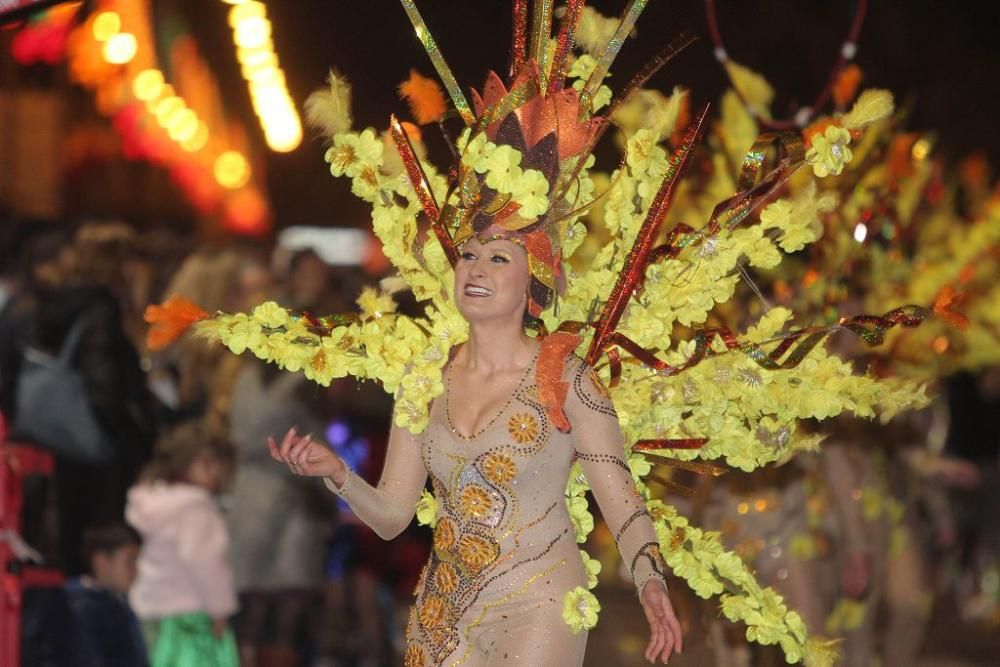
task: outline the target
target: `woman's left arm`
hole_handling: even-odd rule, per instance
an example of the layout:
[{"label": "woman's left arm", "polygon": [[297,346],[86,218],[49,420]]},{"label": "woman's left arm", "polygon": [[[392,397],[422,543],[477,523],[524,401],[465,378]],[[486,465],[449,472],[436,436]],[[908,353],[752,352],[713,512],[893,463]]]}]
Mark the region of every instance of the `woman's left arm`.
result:
[{"label": "woman's left arm", "polygon": [[628,566],[651,628],[651,640],[645,656],[653,662],[659,655],[665,662],[672,650],[681,651],[682,633],[666,591],[665,568],[656,535],[644,501],[637,491],[624,451],[624,440],[614,408],[606,390],[589,366],[582,364],[573,374],[565,405],[565,411],[571,425],[576,453],[606,522],[615,538],[620,554]]}]

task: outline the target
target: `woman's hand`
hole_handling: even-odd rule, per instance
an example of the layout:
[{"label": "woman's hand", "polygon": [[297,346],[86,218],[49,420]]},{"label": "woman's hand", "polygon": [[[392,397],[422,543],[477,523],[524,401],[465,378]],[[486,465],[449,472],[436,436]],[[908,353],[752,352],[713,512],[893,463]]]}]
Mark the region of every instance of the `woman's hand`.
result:
[{"label": "woman's hand", "polygon": [[347,469],[344,463],[325,444],[313,441],[311,435],[300,437],[293,426],[285,435],[279,446],[273,437],[268,436],[268,447],[272,458],[287,465],[294,474],[306,476],[329,477],[339,488],[346,479]]},{"label": "woman's hand", "polygon": [[650,627],[651,638],[644,655],[649,662],[654,663],[660,658],[665,665],[675,649],[678,654],[682,652],[682,631],[663,583],[657,579],[650,579],[643,587],[640,597],[640,601]]}]

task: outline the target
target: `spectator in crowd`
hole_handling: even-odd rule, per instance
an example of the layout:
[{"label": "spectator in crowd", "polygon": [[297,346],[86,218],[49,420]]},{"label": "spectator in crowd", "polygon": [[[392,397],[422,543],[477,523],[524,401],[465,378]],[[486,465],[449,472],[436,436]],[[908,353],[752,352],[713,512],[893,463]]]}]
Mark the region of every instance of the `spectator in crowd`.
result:
[{"label": "spectator in crowd", "polygon": [[237,628],[243,667],[297,665],[296,638],[308,604],[319,595],[323,581],[323,555],[327,529],[332,513],[332,503],[303,480],[271,464],[267,450],[259,445],[272,433],[283,432],[294,425],[321,438],[325,437],[327,408],[323,391],[299,374],[284,373],[279,369],[255,360],[245,364],[236,381],[231,410],[231,437],[236,449],[237,467],[228,522],[233,540],[233,555],[237,586],[242,598],[243,613]]},{"label": "spectator in crowd", "polygon": [[144,667],[148,664],[145,645],[138,619],[128,603],[128,593],[136,578],[141,539],[134,529],[124,524],[118,523],[86,529],[83,539],[84,557],[90,573],[70,580],[63,586],[79,636],[78,663],[81,667]]},{"label": "spectator in crowd", "polygon": [[[58,510],[59,563],[72,576],[85,572],[86,566],[81,557],[83,527],[123,520],[126,493],[149,456],[150,447],[156,433],[153,405],[136,350],[126,335],[121,321],[130,305],[124,296],[124,271],[135,236],[126,224],[86,224],[55,260],[36,268],[38,280],[33,293],[34,313],[30,346],[57,355],[73,325],[86,317],[86,324],[73,364],[80,373],[88,402],[107,439],[114,456],[106,463],[85,464],[57,457],[55,482]],[[16,390],[10,398],[12,409],[17,407]],[[51,419],[61,419],[62,415],[52,414]]]},{"label": "spectator in crowd", "polygon": [[[209,345],[189,337],[182,340],[155,359],[155,384],[164,400],[172,407],[180,420],[205,416],[220,434],[227,434],[229,407],[233,384],[243,361],[229,354],[223,347]],[[182,296],[196,303],[208,312],[219,310],[237,313],[258,303],[271,291],[272,280],[269,272],[263,264],[244,252],[231,249],[208,248],[196,251],[185,260],[166,288],[163,297]]]},{"label": "spectator in crowd", "polygon": [[230,444],[213,435],[203,421],[190,421],[176,427],[158,442],[152,463],[145,471],[140,483],[129,491],[127,517],[143,536],[144,546],[139,561],[138,577],[129,597],[142,623],[152,667],[177,667],[200,664],[228,667],[238,665],[235,641],[228,628],[229,618],[238,610],[229,555],[228,531],[214,496],[224,487],[233,455]]},{"label": "spectator in crowd", "polygon": [[56,259],[70,239],[67,233],[52,223],[39,220],[9,218],[1,221],[3,232],[0,244],[0,411],[9,421],[13,419],[14,398],[22,351],[32,341],[35,321],[35,299],[39,278],[39,269]]}]

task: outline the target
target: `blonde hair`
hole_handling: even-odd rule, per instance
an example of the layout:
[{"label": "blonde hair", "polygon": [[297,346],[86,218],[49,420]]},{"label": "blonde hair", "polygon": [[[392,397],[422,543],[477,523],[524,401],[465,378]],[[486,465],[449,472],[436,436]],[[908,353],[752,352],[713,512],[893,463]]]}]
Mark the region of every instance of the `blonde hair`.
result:
[{"label": "blonde hair", "polygon": [[227,471],[231,471],[234,459],[234,452],[231,443],[222,437],[203,420],[191,420],[174,427],[157,442],[152,460],[144,470],[141,482],[146,483],[160,481],[171,483],[183,481],[192,463],[201,456],[207,455],[219,461]]}]

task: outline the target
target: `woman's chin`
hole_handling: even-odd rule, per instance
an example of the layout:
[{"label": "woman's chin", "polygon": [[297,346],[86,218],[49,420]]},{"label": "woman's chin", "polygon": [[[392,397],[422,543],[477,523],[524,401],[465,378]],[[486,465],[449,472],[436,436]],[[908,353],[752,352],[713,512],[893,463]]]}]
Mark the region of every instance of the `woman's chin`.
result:
[{"label": "woman's chin", "polygon": [[471,323],[476,323],[494,320],[503,320],[515,317],[514,312],[509,309],[499,308],[495,302],[487,298],[479,297],[460,296],[457,303],[458,309],[467,321]]}]

